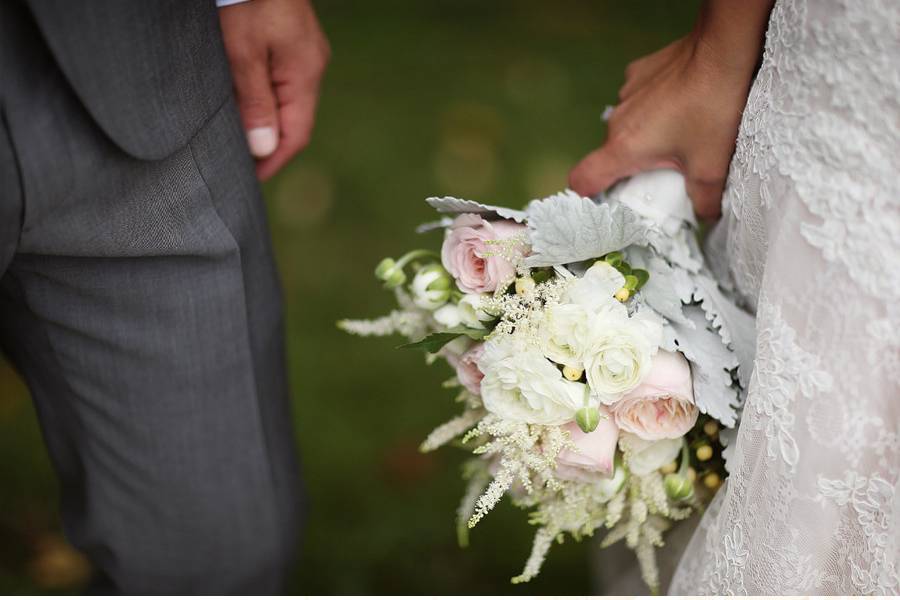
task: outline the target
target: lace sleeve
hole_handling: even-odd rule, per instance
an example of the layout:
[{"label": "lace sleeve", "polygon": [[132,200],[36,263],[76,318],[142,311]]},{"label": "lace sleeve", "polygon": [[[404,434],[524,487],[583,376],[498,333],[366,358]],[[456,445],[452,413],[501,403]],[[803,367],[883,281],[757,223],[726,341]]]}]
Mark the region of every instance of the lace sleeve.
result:
[{"label": "lace sleeve", "polygon": [[825,0],[815,3],[791,0],[777,3],[771,18],[764,61],[747,104],[726,194],[725,219],[715,240],[726,239],[729,268],[736,287],[757,310],[757,356],[745,410],[736,440],[733,473],[704,517],[681,562],[670,591],[677,594],[900,594],[898,543],[900,536],[900,275],[900,204],[896,190],[900,86],[896,69],[884,63],[898,53],[900,11],[896,5]]}]

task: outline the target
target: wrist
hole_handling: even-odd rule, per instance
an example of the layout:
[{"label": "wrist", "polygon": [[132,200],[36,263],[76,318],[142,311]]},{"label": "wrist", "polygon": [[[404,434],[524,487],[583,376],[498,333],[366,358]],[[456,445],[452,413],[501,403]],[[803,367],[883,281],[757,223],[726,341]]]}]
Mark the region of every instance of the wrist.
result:
[{"label": "wrist", "polygon": [[695,26],[691,33],[693,44],[694,59],[703,69],[711,71],[720,77],[750,80],[762,56],[769,13],[773,0],[747,0],[740,2],[729,0],[707,0],[702,6]]}]

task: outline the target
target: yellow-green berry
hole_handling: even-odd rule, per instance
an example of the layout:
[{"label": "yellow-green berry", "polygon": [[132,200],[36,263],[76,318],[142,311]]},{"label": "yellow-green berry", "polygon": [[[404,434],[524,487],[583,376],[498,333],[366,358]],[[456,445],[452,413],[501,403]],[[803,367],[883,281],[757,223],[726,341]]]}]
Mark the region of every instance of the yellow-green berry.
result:
[{"label": "yellow-green berry", "polygon": [[698,447],[695,454],[698,460],[702,461],[706,461],[711,459],[713,455],[713,451],[712,446],[706,445]]}]

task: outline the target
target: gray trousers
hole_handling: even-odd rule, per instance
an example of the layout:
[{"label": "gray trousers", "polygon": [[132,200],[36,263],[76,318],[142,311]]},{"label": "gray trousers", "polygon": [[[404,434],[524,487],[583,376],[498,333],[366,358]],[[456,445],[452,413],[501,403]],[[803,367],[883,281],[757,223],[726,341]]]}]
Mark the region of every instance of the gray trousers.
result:
[{"label": "gray trousers", "polygon": [[98,571],[97,590],[136,593],[269,593],[278,591],[295,545],[300,503],[284,359],[280,292],[268,237],[264,208],[233,100],[229,97],[186,146],[160,161],[140,161],[125,154],[102,133],[66,81],[33,24],[13,3],[0,10],[0,344],[31,390],[49,452],[61,484],[62,518],[67,538],[90,558]]}]

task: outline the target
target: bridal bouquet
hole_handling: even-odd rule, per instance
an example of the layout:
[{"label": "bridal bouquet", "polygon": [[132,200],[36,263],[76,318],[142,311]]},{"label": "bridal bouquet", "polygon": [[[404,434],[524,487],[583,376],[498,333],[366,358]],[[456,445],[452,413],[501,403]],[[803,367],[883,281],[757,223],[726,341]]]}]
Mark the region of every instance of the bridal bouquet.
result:
[{"label": "bridal bouquet", "polygon": [[506,495],[529,512],[530,523],[538,527],[530,557],[515,583],[536,577],[549,548],[568,534],[577,540],[605,528],[604,546],[623,540],[636,554],[644,580],[654,592],[660,586],[653,548],[663,546],[663,532],[705,505],[726,476],[728,430],[736,425],[753,355],[753,321],[729,300],[706,269],[696,238],[696,225],[681,175],[668,170],[636,175],[596,202],[568,191],[531,203],[521,211],[452,198],[431,198],[426,201],[446,217],[419,229],[445,231],[441,251],[415,250],[398,259],[385,258],[376,267],[376,277],[395,293],[399,308],[381,319],[339,322],[343,330],[360,335],[400,334],[411,340],[405,347],[426,350],[429,360],[444,359],[456,372],[446,386],[457,387],[461,414],[432,431],[421,447],[428,452],[454,440],[474,454],[464,470],[470,484],[458,511],[460,541]]}]

